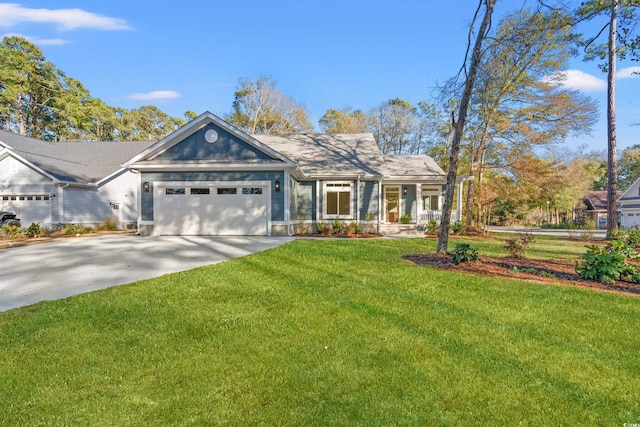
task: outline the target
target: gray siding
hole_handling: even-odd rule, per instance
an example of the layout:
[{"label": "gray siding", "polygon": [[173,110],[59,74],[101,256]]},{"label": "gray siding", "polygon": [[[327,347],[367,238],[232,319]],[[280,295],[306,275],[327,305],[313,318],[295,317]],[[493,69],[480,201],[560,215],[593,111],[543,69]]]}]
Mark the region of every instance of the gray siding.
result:
[{"label": "gray siding", "polygon": [[316,220],[316,207],[315,203],[316,181],[306,181],[304,182],[297,182],[295,199],[296,197],[296,210],[291,212],[297,217],[298,212],[302,213],[306,220]]},{"label": "gray siding", "polygon": [[[402,196],[404,199],[404,212],[401,214],[409,214],[414,222],[417,218],[417,210],[416,189],[416,185],[405,185],[400,188],[407,188],[407,194]],[[403,190],[400,191],[403,192]]]},{"label": "gray siding", "polygon": [[[146,182],[150,182],[150,192],[145,192],[142,188],[138,189],[141,195],[141,216],[143,221],[151,221],[154,219],[153,212],[153,183],[157,181],[268,181],[272,181],[271,202],[271,221],[284,221],[285,211],[284,184],[284,171],[265,171],[249,172],[239,171],[237,172],[155,172],[143,173],[141,179],[142,186]],[[278,192],[274,191],[275,180],[279,180],[281,184],[281,190]]]},{"label": "gray siding", "polygon": [[379,183],[375,181],[362,181],[360,184],[360,221],[364,221],[368,213],[374,214],[374,219],[377,221],[379,209],[379,191],[380,193]]},{"label": "gray siding", "polygon": [[123,224],[136,222],[138,214],[137,209],[136,191],[137,187],[137,174],[124,170],[110,178],[108,181],[103,183],[99,188],[100,193],[105,201],[113,203],[118,203],[120,206],[120,218]]},{"label": "gray siding", "polygon": [[[159,155],[153,159],[158,160],[185,161],[200,160],[238,161],[259,160],[273,160],[270,156],[232,135],[223,129],[213,124],[210,124],[197,131]],[[210,143],[205,140],[205,134],[208,129],[213,129],[217,131],[219,136],[218,140],[214,143]]]},{"label": "gray siding", "polygon": [[68,187],[63,190],[63,201],[64,205],[62,222],[67,223],[90,224],[98,224],[104,219],[109,218],[113,216],[113,210],[96,188],[88,188]]}]

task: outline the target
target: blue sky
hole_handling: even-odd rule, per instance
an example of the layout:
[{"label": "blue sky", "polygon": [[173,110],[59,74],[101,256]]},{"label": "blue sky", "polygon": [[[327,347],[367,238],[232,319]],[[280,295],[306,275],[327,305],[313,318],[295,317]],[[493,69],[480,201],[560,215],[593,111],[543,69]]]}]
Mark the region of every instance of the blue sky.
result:
[{"label": "blue sky", "polygon": [[[262,1],[224,2],[195,0],[147,2],[133,0],[85,1],[47,1],[0,2],[0,35],[22,35],[39,46],[47,58],[68,75],[81,81],[93,95],[111,105],[130,108],[153,104],[172,115],[181,117],[187,109],[200,113],[207,111],[222,116],[230,112],[238,77],[254,78],[262,74],[271,75],[282,92],[305,104],[314,125],[327,109],[349,106],[367,111],[387,99],[398,97],[413,103],[429,98],[436,83],[442,83],[460,68],[466,46],[467,27],[477,2],[473,0],[376,2],[355,0],[313,2],[295,1]],[[570,147],[586,144],[589,150],[606,150],[606,77],[595,65],[576,58],[571,61],[567,84],[597,99],[601,110],[600,119],[592,134],[567,141]],[[618,149],[640,143],[639,128],[630,124],[640,120],[640,78],[630,74],[630,67],[640,66],[636,63],[619,63],[621,76],[618,80]],[[497,18],[508,9],[520,6],[522,1],[504,0],[498,2]]]}]

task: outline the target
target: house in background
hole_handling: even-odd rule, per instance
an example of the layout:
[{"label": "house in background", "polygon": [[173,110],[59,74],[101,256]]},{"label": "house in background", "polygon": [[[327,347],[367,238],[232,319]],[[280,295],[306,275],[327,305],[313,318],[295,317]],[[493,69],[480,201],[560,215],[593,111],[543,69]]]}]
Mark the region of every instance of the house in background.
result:
[{"label": "house in background", "polygon": [[[382,156],[372,134],[339,135],[305,134],[282,136],[248,135],[208,111],[158,142],[47,143],[4,132],[0,134],[0,210],[17,210],[24,222],[96,224],[107,216],[117,216],[121,225],[136,223],[141,234],[150,235],[289,235],[302,223],[312,227],[319,222],[345,221],[368,222],[384,233],[396,232],[403,227],[414,229],[432,219],[439,220],[446,175],[429,156]],[[461,206],[462,183],[467,177],[458,179],[457,206]],[[410,225],[399,224],[403,215],[410,219]],[[461,212],[453,211],[451,220],[461,219]]]},{"label": "house in background", "polygon": [[[603,191],[588,191],[583,200],[586,207],[585,213],[586,217],[594,223],[597,228],[603,229],[607,229],[607,209],[608,205],[607,196],[607,190]],[[623,194],[622,190],[617,192],[619,198]]]}]

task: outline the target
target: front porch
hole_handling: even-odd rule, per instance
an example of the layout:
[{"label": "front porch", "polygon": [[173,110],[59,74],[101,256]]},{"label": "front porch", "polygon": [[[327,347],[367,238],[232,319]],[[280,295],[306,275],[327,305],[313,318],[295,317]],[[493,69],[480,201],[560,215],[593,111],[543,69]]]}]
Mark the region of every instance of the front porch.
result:
[{"label": "front porch", "polygon": [[[444,199],[444,182],[429,183],[425,182],[412,183],[400,182],[396,183],[390,182],[383,185],[382,199],[380,217],[380,229],[383,234],[392,233],[397,230],[405,231],[413,229],[424,231],[427,225],[433,222],[440,223],[442,218],[442,211]],[[459,177],[454,196],[454,208],[451,212],[450,223],[462,220],[462,213],[459,208],[462,204],[462,187],[466,177]]]}]

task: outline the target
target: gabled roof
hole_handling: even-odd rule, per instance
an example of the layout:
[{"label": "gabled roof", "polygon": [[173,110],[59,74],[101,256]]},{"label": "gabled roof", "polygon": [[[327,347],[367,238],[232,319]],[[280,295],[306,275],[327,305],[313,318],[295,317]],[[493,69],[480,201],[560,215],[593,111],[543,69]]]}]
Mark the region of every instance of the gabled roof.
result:
[{"label": "gabled roof", "polygon": [[64,182],[77,183],[93,183],[97,182],[121,169],[123,163],[141,151],[154,143],[149,141],[138,142],[48,142],[0,130],[0,144],[57,180]]},{"label": "gabled roof", "polygon": [[[587,206],[587,210],[594,211],[607,211],[608,202],[607,197],[607,190],[603,191],[588,191],[584,199]],[[617,196],[618,198],[622,195],[623,191],[617,191]]]},{"label": "gabled roof", "polygon": [[384,169],[382,156],[372,134],[295,134],[282,136],[264,135],[254,135],[255,138],[295,161],[305,177],[331,177],[336,178],[345,177],[382,177]]},{"label": "gabled roof", "polygon": [[[266,145],[252,136],[245,133],[213,114],[207,111],[182,127],[154,144],[128,161],[124,166],[133,168],[152,165],[155,157],[182,141],[189,136],[208,125],[213,124],[223,129],[239,139],[272,157],[276,161],[282,162],[280,167],[286,167],[295,168],[295,163],[281,153]],[[198,162],[191,162],[194,166],[198,166]],[[200,162],[202,166],[206,166],[206,162]],[[213,162],[208,162],[210,166]],[[166,166],[172,166],[170,163]],[[165,162],[156,162],[159,163],[167,163]]]},{"label": "gabled roof", "polygon": [[388,155],[384,157],[384,165],[385,177],[395,178],[404,177],[423,177],[425,176],[445,179],[447,174],[440,168],[430,156],[426,155]]}]

